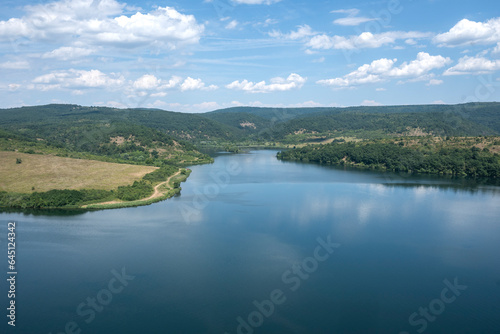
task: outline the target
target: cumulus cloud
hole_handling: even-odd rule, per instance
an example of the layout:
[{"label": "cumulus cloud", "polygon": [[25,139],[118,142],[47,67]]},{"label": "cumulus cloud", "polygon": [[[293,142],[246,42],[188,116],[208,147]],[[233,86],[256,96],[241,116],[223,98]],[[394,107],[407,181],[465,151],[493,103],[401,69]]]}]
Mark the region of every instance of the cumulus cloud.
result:
[{"label": "cumulus cloud", "polygon": [[341,87],[345,87],[362,84],[373,83],[379,82],[385,79],[384,73],[388,73],[392,68],[397,59],[391,59],[384,58],[374,61],[370,64],[365,64],[361,66],[356,70],[340,78],[321,80],[316,82],[321,85]]},{"label": "cumulus cloud", "polygon": [[[83,45],[109,45],[121,48],[131,48],[149,46],[154,46],[160,48],[175,49],[182,45],[197,43],[204,29],[203,25],[197,23],[194,16],[182,14],[170,7],[160,7],[146,14],[138,12],[130,16],[123,15],[122,11],[125,5],[113,0],[103,0],[99,1],[87,0],[63,0],[50,3],[25,7],[26,15],[20,18],[12,18],[7,21],[0,21],[0,41],[6,41],[19,38],[35,41],[52,41],[81,43]],[[60,50],[61,53],[70,50]]]},{"label": "cumulus cloud", "polygon": [[391,69],[388,74],[389,76],[394,77],[419,77],[425,74],[434,69],[441,68],[451,63],[451,59],[447,57],[439,56],[432,56],[427,53],[423,52],[419,52],[416,59],[409,63],[405,62],[400,67]]},{"label": "cumulus cloud", "polygon": [[111,73],[113,74],[108,75],[98,70],[79,70],[72,69],[65,71],[57,71],[37,77],[32,82],[36,85],[32,85],[30,88],[37,88],[43,90],[47,90],[59,88],[99,88],[103,87],[108,88],[117,87],[123,85],[125,81],[124,77],[122,75]]},{"label": "cumulus cloud", "polygon": [[293,31],[287,34],[283,34],[282,32],[274,30],[270,32],[269,31],[269,36],[274,38],[278,38],[290,40],[300,40],[306,37],[311,36],[316,34],[309,25],[303,25],[302,26],[298,26],[298,27],[297,31]]},{"label": "cumulus cloud", "polygon": [[479,22],[471,21],[467,19],[463,19],[459,22],[447,32],[436,36],[433,38],[433,42],[439,46],[446,47],[451,47],[475,45],[480,44],[484,45],[500,43],[500,18],[494,18],[484,22]]},{"label": "cumulus cloud", "polygon": [[216,85],[211,85],[207,87],[204,82],[200,79],[196,79],[189,77],[184,80],[180,87],[181,91],[198,90],[214,90],[218,88]]},{"label": "cumulus cloud", "polygon": [[135,82],[134,80],[133,86],[135,89],[142,90],[148,90],[157,89],[162,81],[153,75],[149,75],[144,75],[136,80]]},{"label": "cumulus cloud", "polygon": [[346,17],[337,19],[333,21],[334,24],[346,26],[356,26],[366,22],[377,20],[374,18],[362,17],[356,16],[359,14],[359,10],[354,8],[353,9],[349,9],[345,10],[346,9],[330,11],[332,12],[330,13],[336,13],[345,14],[349,15]]},{"label": "cumulus cloud", "polygon": [[440,56],[432,56],[424,52],[420,52],[415,60],[403,63],[397,67],[394,66],[398,59],[390,59],[384,58],[376,60],[369,64],[364,64],[354,71],[342,77],[317,81],[318,84],[322,85],[338,87],[350,87],[358,85],[382,82],[394,78],[407,78],[414,81],[417,80],[427,79],[430,72],[435,69],[441,68],[452,62],[451,59]]},{"label": "cumulus cloud", "polygon": [[444,73],[444,75],[455,75],[476,74],[480,74],[487,73],[495,71],[500,70],[500,60],[490,60],[484,57],[479,56],[475,57],[465,56],[459,59],[458,64],[448,69]]},{"label": "cumulus cloud", "polygon": [[313,49],[343,49],[348,50],[368,48],[378,48],[382,46],[396,43],[397,40],[406,39],[416,39],[427,38],[431,36],[431,33],[415,32],[392,31],[378,34],[374,34],[370,32],[364,32],[359,35],[356,35],[347,37],[335,35],[333,36],[329,36],[325,34],[316,35],[309,40],[306,45],[307,46]]},{"label": "cumulus cloud", "polygon": [[87,71],[83,70],[70,69],[63,71],[56,71],[36,77],[27,88],[44,91],[58,89],[71,89],[75,91],[80,91],[83,95],[83,89],[96,88],[100,88],[111,91],[115,91],[119,89],[130,96],[143,96],[162,97],[166,96],[168,91],[174,89],[182,91],[200,90],[207,91],[219,88],[215,85],[207,85],[200,79],[195,79],[191,77],[184,78],[177,76],[173,76],[168,79],[159,78],[152,74],[146,74],[134,80],[126,80],[122,74],[112,73],[107,74],[95,69]]},{"label": "cumulus cloud", "polygon": [[44,53],[41,58],[52,58],[59,59],[65,61],[73,59],[87,56],[95,52],[94,49],[75,47],[61,47],[52,51]]},{"label": "cumulus cloud", "polygon": [[266,93],[278,91],[287,91],[293,89],[298,89],[303,86],[307,79],[302,77],[298,74],[292,73],[286,79],[279,77],[271,79],[269,85],[264,81],[259,82],[255,83],[247,80],[239,81],[235,81],[225,86],[230,89],[240,90],[252,93]]}]

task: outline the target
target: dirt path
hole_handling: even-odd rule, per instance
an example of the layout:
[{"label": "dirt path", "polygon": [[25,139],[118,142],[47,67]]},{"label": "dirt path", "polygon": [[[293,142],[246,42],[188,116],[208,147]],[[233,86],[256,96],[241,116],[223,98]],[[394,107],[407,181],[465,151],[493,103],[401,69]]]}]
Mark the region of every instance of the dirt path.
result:
[{"label": "dirt path", "polygon": [[[164,194],[158,189],[163,185],[169,183],[172,178],[180,174],[181,173],[180,169],[179,171],[169,177],[168,177],[166,181],[160,183],[154,187],[154,193],[150,196],[149,197],[136,200],[130,202],[137,202],[150,200],[156,198],[160,197]],[[89,206],[98,205],[108,205],[113,204],[124,203],[125,201],[118,200],[114,200],[112,201],[104,202],[87,205],[82,206],[82,208],[85,208]]]},{"label": "dirt path", "polygon": [[165,181],[160,183],[154,187],[154,193],[150,196],[147,198],[141,199],[137,201],[146,201],[152,199],[157,198],[163,195],[163,193],[158,190],[160,186],[165,185],[163,184],[168,184],[172,178],[180,174],[180,171],[178,171],[178,172],[172,175]]}]

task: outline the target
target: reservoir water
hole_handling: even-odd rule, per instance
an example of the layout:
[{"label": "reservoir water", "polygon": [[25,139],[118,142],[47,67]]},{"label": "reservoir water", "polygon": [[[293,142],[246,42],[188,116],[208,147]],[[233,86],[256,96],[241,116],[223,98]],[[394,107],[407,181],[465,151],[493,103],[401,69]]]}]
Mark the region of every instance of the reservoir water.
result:
[{"label": "reservoir water", "polygon": [[7,272],[7,222],[16,221],[16,259],[18,272],[16,286],[16,328],[8,327],[6,315],[8,285],[4,278],[1,283],[2,333],[231,333],[385,333],[500,333],[500,188],[437,177],[419,177],[369,171],[346,170],[308,164],[280,162],[276,158],[276,151],[254,151],[249,153],[217,156],[213,165],[194,166],[180,196],[149,206],[74,214],[70,212],[18,213],[1,213],[0,248],[4,277]]}]

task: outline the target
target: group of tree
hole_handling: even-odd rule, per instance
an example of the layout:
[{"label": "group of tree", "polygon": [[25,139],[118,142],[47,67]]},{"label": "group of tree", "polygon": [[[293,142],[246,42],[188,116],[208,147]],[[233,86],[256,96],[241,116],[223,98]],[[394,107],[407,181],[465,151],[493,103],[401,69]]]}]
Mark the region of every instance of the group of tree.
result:
[{"label": "group of tree", "polygon": [[282,160],[313,162],[329,165],[349,165],[394,171],[420,173],[443,174],[477,177],[500,178],[500,157],[490,152],[486,149],[482,150],[476,147],[466,148],[441,148],[436,150],[424,147],[412,148],[394,143],[368,142],[353,143],[355,142],[314,146],[309,146],[278,152],[278,158]]}]

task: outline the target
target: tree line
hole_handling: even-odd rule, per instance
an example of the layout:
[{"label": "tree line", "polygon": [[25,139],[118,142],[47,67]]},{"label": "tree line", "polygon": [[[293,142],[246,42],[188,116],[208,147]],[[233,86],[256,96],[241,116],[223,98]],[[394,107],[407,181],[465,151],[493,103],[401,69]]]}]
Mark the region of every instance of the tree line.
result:
[{"label": "tree line", "polygon": [[[45,192],[34,192],[30,194],[20,194],[16,193],[0,192],[0,207],[23,208],[75,208],[87,204],[114,200],[115,199],[126,201],[133,201],[148,197],[154,192],[153,184],[164,181],[169,177],[177,172],[179,168],[172,166],[165,166],[143,176],[142,180],[136,181],[131,185],[121,186],[114,190],[83,189],[81,190],[52,190]],[[178,182],[175,187],[180,187]]]},{"label": "tree line", "polygon": [[466,148],[446,148],[435,149],[422,147],[418,148],[412,148],[394,143],[365,142],[357,143],[350,142],[341,144],[337,143],[317,146],[309,146],[278,152],[277,158],[283,160],[314,162],[329,165],[349,165],[401,172],[426,173],[435,174],[446,174],[462,176],[496,178],[500,178],[500,157],[490,152],[486,149],[482,150],[476,147]]}]

